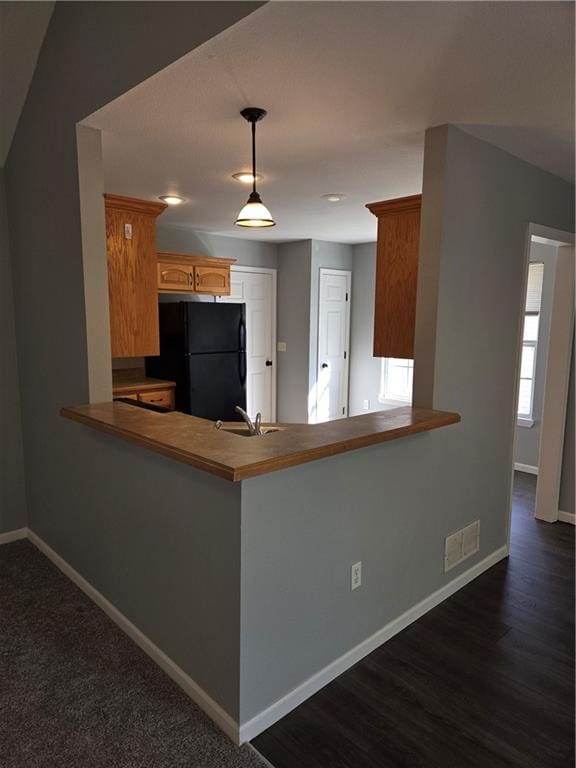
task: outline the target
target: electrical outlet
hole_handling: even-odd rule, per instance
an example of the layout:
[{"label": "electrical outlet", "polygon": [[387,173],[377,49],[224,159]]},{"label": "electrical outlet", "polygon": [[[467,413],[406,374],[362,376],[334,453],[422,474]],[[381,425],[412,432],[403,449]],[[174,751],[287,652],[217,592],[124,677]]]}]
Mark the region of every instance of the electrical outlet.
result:
[{"label": "electrical outlet", "polygon": [[364,399],[366,400],[363,400],[363,410],[369,410],[370,406],[370,402],[368,399]]},{"label": "electrical outlet", "polygon": [[288,343],[279,341],[278,343],[277,341],[277,351],[280,352],[286,352],[287,350],[287,344]]},{"label": "electrical outlet", "polygon": [[351,566],[351,590],[354,590],[361,586],[362,582],[362,562],[360,561]]}]

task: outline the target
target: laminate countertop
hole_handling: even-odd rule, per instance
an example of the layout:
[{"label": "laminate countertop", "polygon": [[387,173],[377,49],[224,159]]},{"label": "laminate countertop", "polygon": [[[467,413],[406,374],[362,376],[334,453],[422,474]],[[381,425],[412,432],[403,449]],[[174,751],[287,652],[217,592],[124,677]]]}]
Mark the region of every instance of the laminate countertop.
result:
[{"label": "laminate countertop", "polygon": [[143,371],[129,371],[119,370],[113,372],[113,392],[116,396],[125,393],[131,393],[135,391],[151,391],[175,388],[176,384],[174,381],[168,381],[147,377]]},{"label": "laminate countertop", "polygon": [[94,429],[111,434],[223,478],[235,482],[318,459],[450,425],[460,421],[460,416],[454,413],[404,407],[318,424],[275,424],[265,425],[271,432],[260,437],[248,437],[225,431],[226,427],[242,431],[243,422],[230,423],[217,430],[213,422],[178,412],[157,413],[118,402],[111,402],[64,408],[61,412],[62,416]]}]

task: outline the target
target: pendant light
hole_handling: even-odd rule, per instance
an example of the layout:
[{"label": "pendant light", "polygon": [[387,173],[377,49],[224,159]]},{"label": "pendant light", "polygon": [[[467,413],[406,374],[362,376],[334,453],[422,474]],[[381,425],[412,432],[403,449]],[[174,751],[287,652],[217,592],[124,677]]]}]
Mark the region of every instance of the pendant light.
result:
[{"label": "pendant light", "polygon": [[252,137],[252,191],[245,206],[241,210],[235,223],[239,226],[256,228],[269,227],[274,226],[275,223],[268,209],[264,206],[256,189],[256,180],[258,177],[256,171],[256,144],[255,139],[256,127],[256,123],[265,117],[267,112],[260,108],[249,107],[244,109],[240,113],[244,119],[251,123]]}]

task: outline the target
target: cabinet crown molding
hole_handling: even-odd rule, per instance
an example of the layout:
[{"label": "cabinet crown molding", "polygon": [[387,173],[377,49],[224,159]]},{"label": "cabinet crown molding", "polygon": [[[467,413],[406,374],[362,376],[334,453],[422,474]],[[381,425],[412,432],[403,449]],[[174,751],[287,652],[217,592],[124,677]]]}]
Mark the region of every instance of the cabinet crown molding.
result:
[{"label": "cabinet crown molding", "polygon": [[168,207],[166,203],[144,200],[105,193],[104,196],[106,208],[120,209],[134,212],[152,215],[156,217],[159,215]]},{"label": "cabinet crown molding", "polygon": [[237,259],[216,257],[200,255],[183,254],[171,252],[158,252],[157,257],[158,261],[164,263],[186,264],[193,266],[212,266],[225,267],[235,263]]},{"label": "cabinet crown molding", "polygon": [[419,211],[421,207],[422,194],[409,196],[365,204],[367,209],[371,211],[374,215],[378,217],[386,215],[391,215],[413,211]]}]

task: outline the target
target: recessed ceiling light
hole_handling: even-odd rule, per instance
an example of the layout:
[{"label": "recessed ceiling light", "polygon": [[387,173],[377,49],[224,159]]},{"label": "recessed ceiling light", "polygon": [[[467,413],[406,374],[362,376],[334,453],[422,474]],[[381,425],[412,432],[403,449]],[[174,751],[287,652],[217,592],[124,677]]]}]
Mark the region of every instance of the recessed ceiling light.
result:
[{"label": "recessed ceiling light", "polygon": [[[245,184],[252,184],[254,180],[252,173],[246,172],[242,172],[238,173],[232,174],[232,178]],[[257,172],[255,179],[259,181],[263,179],[263,176]]]},{"label": "recessed ceiling light", "polygon": [[169,205],[179,205],[185,201],[185,199],[179,196],[173,195],[165,195],[158,198]]},{"label": "recessed ceiling light", "polygon": [[341,193],[328,193],[330,194],[325,194],[321,196],[321,197],[329,202],[334,203],[340,202],[346,198],[346,195]]}]

